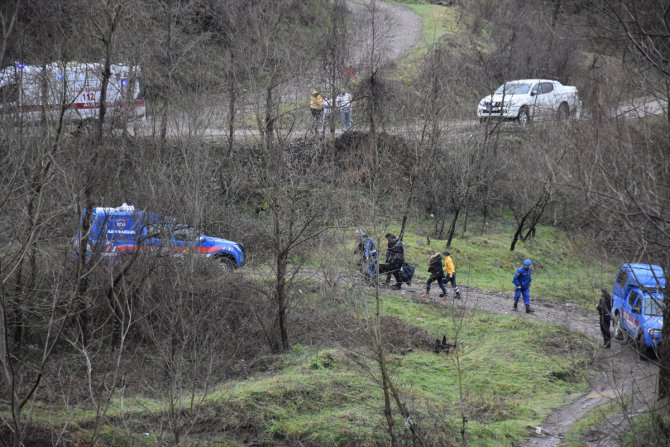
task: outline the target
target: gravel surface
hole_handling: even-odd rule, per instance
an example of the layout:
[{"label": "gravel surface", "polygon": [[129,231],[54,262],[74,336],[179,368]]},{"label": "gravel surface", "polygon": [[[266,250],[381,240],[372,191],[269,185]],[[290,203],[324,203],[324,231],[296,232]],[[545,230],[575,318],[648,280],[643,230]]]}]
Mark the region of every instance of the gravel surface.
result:
[{"label": "gravel surface", "polygon": [[[350,30],[350,53],[349,64],[358,67],[369,67],[371,57],[376,67],[387,64],[403,56],[422,40],[423,32],[423,27],[421,18],[406,6],[369,0],[354,1],[348,0],[347,7],[353,20]],[[371,22],[375,26],[370,26]]]}]

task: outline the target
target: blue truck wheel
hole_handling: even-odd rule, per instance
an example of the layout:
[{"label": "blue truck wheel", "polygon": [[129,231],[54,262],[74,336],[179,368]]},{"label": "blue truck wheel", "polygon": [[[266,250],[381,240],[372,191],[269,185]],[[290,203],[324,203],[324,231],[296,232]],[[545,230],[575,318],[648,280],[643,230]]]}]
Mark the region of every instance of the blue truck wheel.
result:
[{"label": "blue truck wheel", "polygon": [[216,259],[220,263],[221,267],[224,272],[231,272],[235,270],[236,266],[234,261],[226,256],[217,256]]},{"label": "blue truck wheel", "polygon": [[636,348],[638,352],[639,358],[642,360],[649,360],[650,349],[647,346],[644,339],[644,335],[639,333],[636,339]]},{"label": "blue truck wheel", "polygon": [[621,320],[620,315],[621,314],[617,313],[614,316],[614,338],[618,340],[624,340],[625,335],[625,331],[623,329],[621,325]]}]

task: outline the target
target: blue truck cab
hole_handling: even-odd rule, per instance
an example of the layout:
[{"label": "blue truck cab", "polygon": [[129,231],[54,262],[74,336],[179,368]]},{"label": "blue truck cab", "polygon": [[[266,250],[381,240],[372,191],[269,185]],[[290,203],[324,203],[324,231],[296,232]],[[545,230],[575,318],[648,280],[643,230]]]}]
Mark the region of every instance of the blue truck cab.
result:
[{"label": "blue truck cab", "polygon": [[662,340],[663,312],[664,302],[663,289],[667,286],[663,268],[657,265],[636,263],[627,263],[620,266],[616,275],[613,286],[613,299],[612,314],[614,321],[614,336],[618,339],[623,339],[627,337],[635,341],[641,357],[645,356],[650,351],[655,351]]},{"label": "blue truck cab", "polygon": [[[134,206],[125,204],[118,207],[95,207],[91,215],[91,225],[87,247],[87,256],[97,254],[104,258],[117,258],[123,254],[139,251],[159,255],[183,256],[187,253],[191,252],[217,259],[226,271],[242,267],[245,263],[245,252],[242,244],[221,238],[204,235],[191,226],[177,223],[174,219],[161,217],[157,214],[142,210],[136,210]],[[74,239],[75,252],[79,250],[81,235],[79,229]],[[83,210],[82,221],[88,211]]]}]

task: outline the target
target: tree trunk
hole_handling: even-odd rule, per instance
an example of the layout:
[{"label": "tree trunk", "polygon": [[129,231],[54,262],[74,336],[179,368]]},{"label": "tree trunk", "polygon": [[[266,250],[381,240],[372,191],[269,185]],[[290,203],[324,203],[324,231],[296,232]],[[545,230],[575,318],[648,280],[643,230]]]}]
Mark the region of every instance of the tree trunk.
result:
[{"label": "tree trunk", "polygon": [[[231,75],[231,79],[229,79],[229,103],[228,126],[229,129],[228,134],[228,156],[232,151],[234,146],[235,138],[235,122],[236,112],[237,94],[237,90],[235,84],[234,69],[232,69],[233,74]],[[230,54],[231,64],[234,68],[234,53],[231,49],[229,53]]]},{"label": "tree trunk", "polygon": [[398,442],[395,435],[394,423],[391,405],[390,384],[382,346],[377,346],[378,354],[378,359],[382,380],[382,387],[384,399],[384,414],[387,425],[387,429],[390,439],[390,444],[392,447],[397,445]]},{"label": "tree trunk", "polygon": [[276,288],[277,310],[277,317],[280,340],[279,347],[281,352],[287,352],[290,348],[286,318],[287,320],[286,275],[288,259],[283,255],[278,259],[277,268]]},{"label": "tree trunk", "polygon": [[463,234],[464,236],[467,232],[467,228],[469,212],[467,207],[466,206],[464,213],[463,230]]},{"label": "tree trunk", "polygon": [[448,230],[447,239],[447,247],[450,247],[454,236],[457,222],[460,212],[460,205],[459,207],[455,208],[453,217]]},{"label": "tree trunk", "polygon": [[108,86],[111,75],[111,53],[112,49],[111,39],[105,43],[105,56],[101,82],[101,88],[99,110],[98,131],[97,140],[98,142],[102,141],[103,133],[103,128],[107,110],[107,102],[106,104]]},{"label": "tree trunk", "polygon": [[511,245],[510,250],[513,251],[515,250],[515,246],[520,237],[524,227],[525,223],[526,220],[530,212],[530,211],[525,215],[523,217],[517,226]]},{"label": "tree trunk", "polygon": [[[663,343],[661,343],[658,353],[659,364],[660,362],[658,385],[658,392],[659,400],[664,399],[670,399],[670,343],[666,342],[670,340],[670,324],[664,324],[662,328],[662,337]],[[666,305],[664,307],[663,316],[665,322],[670,321],[670,306]],[[667,297],[670,292],[670,288],[666,288],[664,291],[664,296]]]}]

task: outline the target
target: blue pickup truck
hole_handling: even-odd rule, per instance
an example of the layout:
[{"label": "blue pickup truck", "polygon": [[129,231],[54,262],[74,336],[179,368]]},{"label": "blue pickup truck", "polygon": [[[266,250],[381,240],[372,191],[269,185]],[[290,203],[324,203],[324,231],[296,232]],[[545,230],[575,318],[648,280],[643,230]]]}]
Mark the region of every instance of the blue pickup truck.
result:
[{"label": "blue pickup truck", "polygon": [[655,351],[662,339],[663,314],[664,301],[663,290],[667,285],[663,268],[657,265],[636,263],[626,263],[619,267],[613,286],[613,299],[612,314],[614,321],[614,336],[618,339],[630,338],[635,342],[641,357]]},{"label": "blue pickup truck", "polygon": [[[125,253],[131,253],[139,250],[158,255],[184,256],[187,252],[197,253],[217,259],[225,270],[231,270],[242,267],[245,263],[245,252],[242,244],[220,238],[204,235],[191,226],[177,223],[174,219],[163,218],[156,214],[142,210],[136,210],[132,205],[124,204],[118,207],[94,207],[91,217],[91,226],[87,247],[87,255],[96,254],[106,258],[116,258]],[[78,231],[74,239],[75,251],[78,251],[81,243],[81,235]],[[85,209],[82,218],[87,214]]]}]

